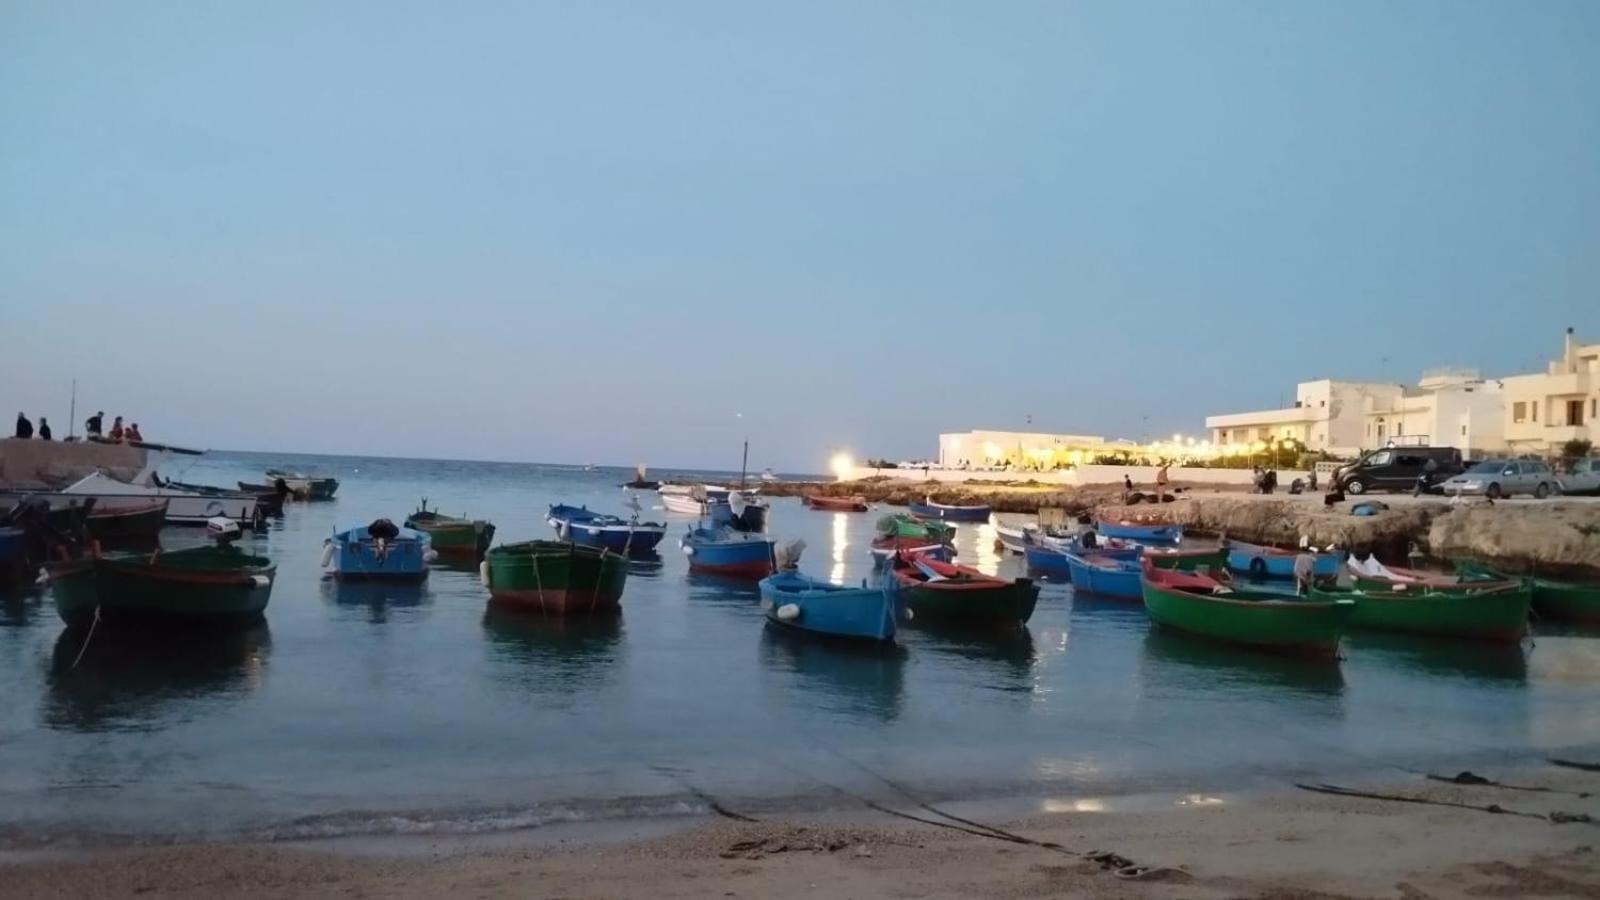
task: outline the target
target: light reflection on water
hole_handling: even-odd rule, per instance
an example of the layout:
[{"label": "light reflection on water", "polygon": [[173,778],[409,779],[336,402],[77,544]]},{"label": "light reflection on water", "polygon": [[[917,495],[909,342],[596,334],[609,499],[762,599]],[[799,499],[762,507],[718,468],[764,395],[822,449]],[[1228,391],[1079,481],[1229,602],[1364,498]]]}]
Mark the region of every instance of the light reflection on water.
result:
[{"label": "light reflection on water", "polygon": [[[466,809],[675,794],[686,783],[721,794],[781,797],[816,791],[816,779],[840,779],[844,757],[926,790],[1052,794],[1078,802],[1157,784],[1187,796],[1261,776],[1474,758],[1596,752],[1600,640],[1583,633],[1540,636],[1532,650],[1359,634],[1348,642],[1343,662],[1312,664],[1263,656],[1151,629],[1139,603],[1074,597],[1069,586],[1047,583],[1027,629],[977,634],[907,625],[894,649],[842,647],[767,628],[754,583],[692,574],[677,551],[632,563],[621,617],[600,621],[530,619],[489,609],[474,565],[437,566],[423,585],[346,584],[321,577],[321,541],[336,527],[407,514],[422,496],[494,521],[504,542],[550,535],[541,513],[557,500],[623,513],[622,471],[475,463],[328,459],[291,462],[295,469],[329,469],[343,481],[338,502],[296,506],[255,544],[280,566],[265,628],[223,637],[96,635],[77,670],[70,669],[82,641],[65,633],[44,595],[10,593],[0,607],[0,824],[102,825],[140,832],[231,826],[361,810]],[[879,514],[810,511],[789,498],[773,501],[772,534],[808,541],[802,569],[845,584],[875,577],[867,545]],[[1024,574],[1022,558],[996,552],[992,524],[958,526],[959,560],[1006,578]],[[217,454],[174,476],[220,484],[253,477],[283,458]],[[170,547],[199,540],[192,532],[166,537]]]}]

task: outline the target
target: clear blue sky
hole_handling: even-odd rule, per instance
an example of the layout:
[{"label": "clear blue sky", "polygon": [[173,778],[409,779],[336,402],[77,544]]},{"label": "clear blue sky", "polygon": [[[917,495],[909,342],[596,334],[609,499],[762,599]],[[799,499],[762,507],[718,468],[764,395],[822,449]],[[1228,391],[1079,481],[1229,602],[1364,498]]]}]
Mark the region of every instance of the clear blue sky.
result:
[{"label": "clear blue sky", "polygon": [[1600,2],[1108,2],[502,3],[12,3],[0,7],[0,403],[48,415],[64,434],[70,379],[79,379],[79,418],[96,407],[140,420],[148,437],[215,447],[663,465],[733,465],[746,432],[756,466],[818,470],[833,447],[896,456],[932,454],[937,431],[1020,427],[1133,436],[1198,430],[1205,414],[1273,406],[1309,377],[1413,379],[1424,366],[1459,363],[1500,375],[1541,366],[1569,324],[1600,341]]}]

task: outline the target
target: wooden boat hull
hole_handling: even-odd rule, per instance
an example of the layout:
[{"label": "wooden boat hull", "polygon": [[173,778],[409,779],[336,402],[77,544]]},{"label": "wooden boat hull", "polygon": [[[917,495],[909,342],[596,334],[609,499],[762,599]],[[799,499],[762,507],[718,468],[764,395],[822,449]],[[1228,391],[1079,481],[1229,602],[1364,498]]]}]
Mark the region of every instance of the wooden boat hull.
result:
[{"label": "wooden boat hull", "polygon": [[91,508],[87,514],[70,507],[51,510],[47,518],[51,526],[64,533],[71,534],[75,533],[77,519],[81,516],[84,528],[90,537],[106,546],[136,544],[153,544],[158,542],[160,533],[165,524],[168,504],[167,500],[156,500],[139,506],[128,506],[105,509]]},{"label": "wooden boat hull", "polygon": [[1178,542],[1182,537],[1183,529],[1181,525],[1163,524],[1139,524],[1101,520],[1096,523],[1096,531],[1104,537],[1140,541],[1164,543]]},{"label": "wooden boat hull", "polygon": [[98,608],[101,621],[180,620],[196,623],[251,623],[260,620],[268,603],[275,578],[275,566],[263,558],[250,556],[231,548],[204,547],[165,554],[112,553],[95,560],[81,560],[47,566],[52,595],[60,618],[69,626],[82,627],[92,624]]},{"label": "wooden boat hull", "polygon": [[780,627],[833,638],[886,642],[895,638],[895,604],[889,593],[879,588],[846,588],[819,581],[795,572],[781,572],[760,581],[761,606],[769,622]]},{"label": "wooden boat hull", "polygon": [[[1294,575],[1294,564],[1297,554],[1293,552],[1255,545],[1234,542],[1229,545],[1227,552],[1228,566],[1232,571],[1255,578],[1293,579]],[[1331,577],[1336,576],[1342,563],[1341,555],[1328,553],[1317,553],[1313,566],[1313,576],[1318,577]]]},{"label": "wooden boat hull", "polygon": [[987,522],[991,514],[991,508],[987,505],[950,505],[926,502],[912,502],[909,506],[910,514],[917,519],[926,520],[956,522]]},{"label": "wooden boat hull", "polygon": [[1070,581],[1071,570],[1068,564],[1066,554],[1042,546],[1030,545],[1025,547],[1024,554],[1026,566],[1029,571],[1045,575],[1055,580]]},{"label": "wooden boat hull", "polygon": [[588,547],[607,550],[613,553],[637,556],[653,554],[666,533],[666,527],[662,525],[641,524],[632,527],[624,526],[599,526],[576,522],[563,521],[555,526],[557,537],[562,540]]},{"label": "wooden boat hull", "polygon": [[1016,555],[1025,555],[1026,550],[1030,543],[1027,536],[1027,529],[1023,527],[1016,527],[1004,525],[997,522],[994,525],[998,541],[1005,550]]},{"label": "wooden boat hull", "polygon": [[1071,581],[1075,590],[1110,597],[1133,600],[1138,600],[1142,597],[1141,576],[1138,568],[1123,568],[1115,559],[1107,559],[1107,564],[1097,565],[1095,560],[1068,553],[1065,557]]},{"label": "wooden boat hull", "polygon": [[1335,657],[1342,636],[1356,607],[1356,603],[1346,600],[1323,602],[1304,600],[1248,599],[1242,595],[1235,598],[1205,594],[1151,581],[1152,570],[1148,569],[1141,588],[1147,614],[1158,625],[1216,640],[1276,653],[1330,658]]},{"label": "wooden boat hull", "polygon": [[868,501],[863,497],[856,496],[848,497],[830,497],[818,495],[811,495],[803,498],[803,503],[813,509],[821,511],[848,512],[868,512]]},{"label": "wooden boat hull", "polygon": [[892,569],[885,577],[893,580],[897,603],[911,611],[912,621],[929,624],[1021,625],[1026,623],[1034,611],[1040,588],[1031,578],[1021,578],[1011,580],[989,577],[970,568],[941,563],[930,564],[945,580],[925,579],[918,567],[902,558],[897,558]]},{"label": "wooden boat hull", "polygon": [[948,544],[921,538],[897,537],[875,539],[870,546],[871,555],[881,560],[889,558],[898,554],[923,556],[943,561],[949,561],[955,557],[955,549]]},{"label": "wooden boat hull", "polygon": [[1158,569],[1197,572],[1207,571],[1220,574],[1227,569],[1228,553],[1224,547],[1206,549],[1146,548],[1141,558],[1149,559],[1154,567]]},{"label": "wooden boat hull", "polygon": [[428,535],[430,545],[434,551],[442,557],[460,560],[478,560],[487,552],[496,530],[491,522],[444,516],[430,512],[414,513],[406,519],[404,526]]},{"label": "wooden boat hull", "polygon": [[[1541,617],[1555,620],[1581,622],[1600,622],[1600,585],[1587,585],[1532,577],[1523,579],[1532,585],[1532,610]],[[1489,567],[1474,562],[1458,561],[1455,565],[1458,572],[1465,581],[1499,580],[1511,577]]]},{"label": "wooden boat hull", "polygon": [[335,577],[346,580],[378,580],[417,581],[427,577],[431,551],[426,535],[415,530],[407,529],[401,532],[401,536],[381,544],[364,534],[365,528],[356,528],[337,533],[329,542],[333,547],[332,560]]},{"label": "wooden boat hull", "polygon": [[1312,598],[1320,600],[1350,599],[1355,601],[1355,610],[1350,619],[1350,627],[1424,635],[1516,643],[1525,635],[1533,592],[1531,587],[1513,586],[1470,592],[1462,591],[1402,590],[1312,591]]},{"label": "wooden boat hull", "polygon": [[692,533],[679,543],[687,558],[691,571],[728,577],[763,579],[775,572],[774,541],[767,539],[719,539]]},{"label": "wooden boat hull", "polygon": [[604,550],[569,543],[533,541],[493,548],[485,557],[484,569],[491,602],[503,607],[556,616],[591,615],[613,615],[619,612],[628,572],[626,557]]}]

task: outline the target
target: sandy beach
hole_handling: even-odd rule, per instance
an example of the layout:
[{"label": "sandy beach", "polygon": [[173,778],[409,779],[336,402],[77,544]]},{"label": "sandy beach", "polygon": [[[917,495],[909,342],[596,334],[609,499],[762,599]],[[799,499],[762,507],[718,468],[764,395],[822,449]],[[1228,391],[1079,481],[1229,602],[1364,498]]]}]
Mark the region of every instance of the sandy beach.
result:
[{"label": "sandy beach", "polygon": [[1070,810],[1001,823],[905,803],[895,811],[941,824],[922,824],[879,811],[843,819],[699,823],[654,836],[622,840],[542,830],[493,837],[292,844],[221,844],[12,852],[0,866],[0,897],[550,897],[1110,897],[1289,898],[1600,897],[1599,825],[1590,821],[1557,821],[1559,814],[1600,815],[1600,773],[1542,767],[1485,774],[1502,785],[1459,785],[1426,780],[1350,785],[1361,790],[1479,808],[1324,795],[1294,788],[1244,796],[1170,798],[1167,808],[1117,811]]}]

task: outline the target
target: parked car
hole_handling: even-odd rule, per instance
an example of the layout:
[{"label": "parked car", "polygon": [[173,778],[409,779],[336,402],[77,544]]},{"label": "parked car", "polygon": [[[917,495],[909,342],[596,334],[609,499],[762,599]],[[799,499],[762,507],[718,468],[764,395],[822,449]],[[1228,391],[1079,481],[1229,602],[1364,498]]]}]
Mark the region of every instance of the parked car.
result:
[{"label": "parked car", "polygon": [[1522,460],[1492,459],[1478,463],[1463,473],[1446,481],[1442,487],[1447,494],[1482,495],[1492,499],[1519,493],[1527,493],[1539,498],[1546,498],[1551,492],[1562,490],[1562,485],[1545,462]]},{"label": "parked car", "polygon": [[[1335,474],[1335,484],[1342,490],[1350,494],[1363,494],[1370,490],[1413,490],[1419,477],[1427,472],[1431,487],[1463,472],[1460,450],[1450,447],[1390,447],[1369,452],[1353,463],[1340,468]],[[1430,460],[1434,464],[1431,471],[1428,466]]]},{"label": "parked car", "polygon": [[1587,457],[1574,460],[1568,472],[1558,477],[1565,493],[1588,493],[1600,491],[1600,457]]}]

